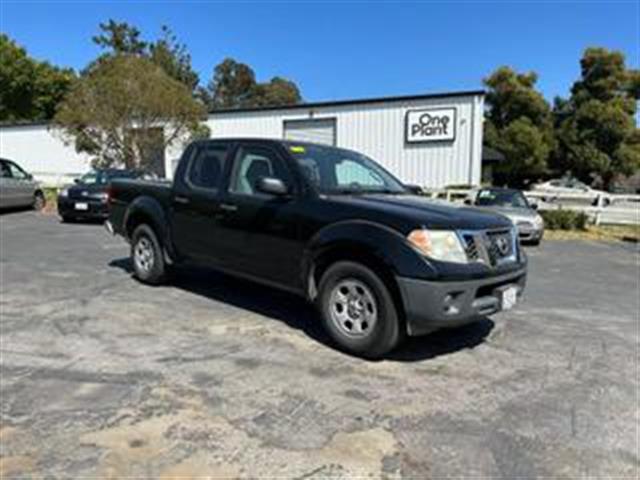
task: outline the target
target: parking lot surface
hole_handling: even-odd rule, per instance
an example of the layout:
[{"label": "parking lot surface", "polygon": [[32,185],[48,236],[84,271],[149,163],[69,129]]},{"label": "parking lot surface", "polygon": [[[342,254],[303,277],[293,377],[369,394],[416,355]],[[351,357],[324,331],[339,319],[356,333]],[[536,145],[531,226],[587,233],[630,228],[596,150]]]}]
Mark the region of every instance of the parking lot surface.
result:
[{"label": "parking lot surface", "polygon": [[181,272],[172,285],[152,288],[136,282],[130,275],[127,244],[108,235],[100,225],[61,224],[56,218],[26,211],[0,216],[0,282],[1,372],[0,477],[32,475],[71,478],[105,478],[274,477],[319,478],[352,476],[442,478],[638,477],[640,465],[638,438],[639,411],[639,256],[636,248],[622,243],[544,242],[540,248],[529,249],[530,269],[526,299],[517,309],[466,327],[415,339],[385,360],[374,362],[350,357],[332,349],[318,326],[312,309],[299,298],[205,270]]}]

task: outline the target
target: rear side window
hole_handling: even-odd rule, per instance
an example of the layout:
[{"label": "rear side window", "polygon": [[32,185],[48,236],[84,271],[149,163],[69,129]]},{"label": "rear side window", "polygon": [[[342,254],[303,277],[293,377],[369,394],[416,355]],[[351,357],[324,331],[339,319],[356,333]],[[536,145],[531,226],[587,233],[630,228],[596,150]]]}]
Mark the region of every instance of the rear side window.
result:
[{"label": "rear side window", "polygon": [[215,190],[219,187],[223,171],[224,163],[228,148],[226,145],[209,145],[200,147],[197,149],[192,159],[188,175],[189,183],[193,186],[201,188]]},{"label": "rear side window", "polygon": [[7,163],[3,161],[0,161],[0,178],[10,178],[12,177],[11,172]]}]

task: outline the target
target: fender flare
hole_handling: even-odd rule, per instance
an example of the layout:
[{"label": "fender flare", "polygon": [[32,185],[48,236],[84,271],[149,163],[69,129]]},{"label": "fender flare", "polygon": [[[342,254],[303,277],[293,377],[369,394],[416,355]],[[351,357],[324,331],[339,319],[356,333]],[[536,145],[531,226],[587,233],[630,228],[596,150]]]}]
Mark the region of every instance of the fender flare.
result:
[{"label": "fender flare", "polygon": [[175,258],[174,253],[170,239],[168,218],[162,206],[157,200],[147,195],[143,195],[136,198],[129,206],[125,214],[123,223],[127,239],[133,231],[130,231],[130,222],[136,217],[144,217],[146,221],[154,230],[160,239],[165,250],[170,255],[170,260]]},{"label": "fender flare", "polygon": [[427,260],[411,247],[403,235],[388,226],[365,220],[348,220],[329,225],[321,229],[311,238],[304,252],[301,272],[303,284],[307,293],[311,298],[315,296],[313,275],[316,262],[320,257],[334,249],[357,249],[380,262],[392,275],[428,279],[433,278],[438,274]]}]

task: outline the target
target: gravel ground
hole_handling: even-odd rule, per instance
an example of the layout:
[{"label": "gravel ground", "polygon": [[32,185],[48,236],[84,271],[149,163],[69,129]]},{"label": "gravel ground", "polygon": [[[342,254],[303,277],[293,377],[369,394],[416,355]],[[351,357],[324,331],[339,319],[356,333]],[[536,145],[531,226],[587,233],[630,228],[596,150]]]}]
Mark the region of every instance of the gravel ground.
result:
[{"label": "gravel ground", "polygon": [[303,301],[283,293],[204,270],[184,272],[169,286],[152,288],[134,281],[129,274],[128,247],[121,239],[109,237],[100,225],[60,224],[56,218],[26,211],[0,216],[0,416],[0,477],[107,478],[274,477],[319,478],[352,476],[435,478],[486,477],[504,478],[579,477],[638,478],[640,470],[639,441],[639,253],[636,247],[620,243],[548,242],[530,250],[530,279],[524,302],[517,309],[467,327],[415,339],[383,361],[373,362],[352,358],[330,348],[310,309]]}]

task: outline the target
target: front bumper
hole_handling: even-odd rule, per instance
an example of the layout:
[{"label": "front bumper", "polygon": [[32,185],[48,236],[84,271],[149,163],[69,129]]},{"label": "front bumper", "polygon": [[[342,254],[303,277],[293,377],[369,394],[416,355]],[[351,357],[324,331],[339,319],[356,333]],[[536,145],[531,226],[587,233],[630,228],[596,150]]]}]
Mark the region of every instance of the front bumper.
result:
[{"label": "front bumper", "polygon": [[473,322],[482,316],[490,315],[502,309],[499,288],[509,285],[514,285],[518,287],[518,299],[522,296],[526,282],[526,265],[519,269],[511,272],[488,278],[459,281],[431,281],[402,277],[397,277],[406,315],[408,334],[413,336],[425,334],[439,329],[454,327]]},{"label": "front bumper", "polygon": [[[99,219],[105,219],[109,216],[108,205],[106,201],[91,199],[85,199],[79,200],[61,197],[58,197],[57,205],[59,215],[66,218]],[[80,210],[76,208],[76,203],[84,204],[88,205],[86,210]]]},{"label": "front bumper", "polygon": [[523,226],[518,226],[518,232],[520,240],[524,242],[531,241],[537,241],[542,239],[544,232],[544,227],[539,227],[531,226],[533,227]]}]

